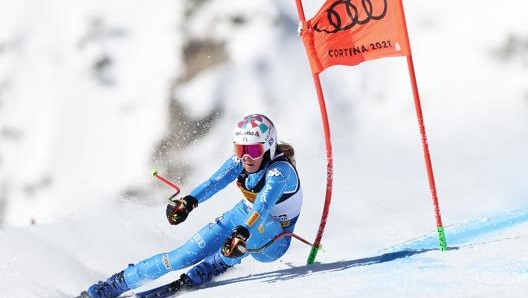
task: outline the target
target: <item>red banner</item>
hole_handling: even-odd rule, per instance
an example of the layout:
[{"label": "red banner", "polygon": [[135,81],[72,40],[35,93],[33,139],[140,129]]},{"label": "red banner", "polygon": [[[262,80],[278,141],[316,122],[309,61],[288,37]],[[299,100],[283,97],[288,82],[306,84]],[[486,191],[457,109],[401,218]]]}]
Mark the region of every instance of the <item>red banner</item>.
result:
[{"label": "red banner", "polygon": [[318,73],[333,65],[356,65],[364,61],[393,56],[409,56],[410,52],[404,15],[401,0],[328,0],[314,17],[306,22],[302,29],[301,34],[307,50],[313,74]]}]

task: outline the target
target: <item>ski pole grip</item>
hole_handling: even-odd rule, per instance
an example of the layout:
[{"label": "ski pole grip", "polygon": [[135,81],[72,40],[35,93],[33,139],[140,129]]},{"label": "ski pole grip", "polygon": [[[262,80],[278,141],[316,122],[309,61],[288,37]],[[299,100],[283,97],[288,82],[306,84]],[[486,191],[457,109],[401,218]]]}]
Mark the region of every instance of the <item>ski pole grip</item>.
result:
[{"label": "ski pole grip", "polygon": [[172,197],[173,197],[180,193],[180,188],[175,184],[163,177],[158,174],[157,170],[152,170],[151,174],[159,180],[169,186],[173,188],[176,192]]}]

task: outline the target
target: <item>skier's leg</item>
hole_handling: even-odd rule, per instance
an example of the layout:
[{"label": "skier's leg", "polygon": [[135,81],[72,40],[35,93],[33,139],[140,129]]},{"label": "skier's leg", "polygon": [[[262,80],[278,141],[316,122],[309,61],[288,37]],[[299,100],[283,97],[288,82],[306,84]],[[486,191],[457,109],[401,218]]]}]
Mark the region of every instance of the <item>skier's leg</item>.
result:
[{"label": "skier's leg", "polygon": [[170,271],[181,269],[197,263],[208,256],[213,254],[223,242],[230,232],[229,228],[223,225],[214,223],[204,227],[183,245],[176,249],[167,253],[158,254],[135,265],[129,266],[124,272],[124,277],[127,285],[131,288],[136,288],[150,280],[156,279]]},{"label": "skier's leg", "polygon": [[237,204],[233,209],[227,212],[208,225],[204,227],[182,246],[168,253],[159,254],[141,262],[135,265],[129,266],[124,272],[124,278],[127,285],[131,288],[137,288],[147,281],[155,279],[171,271],[181,269],[192,265],[211,256],[220,249],[225,240],[230,234],[236,224],[245,218],[243,204]]},{"label": "skier's leg", "polygon": [[[257,249],[263,246],[276,236],[284,232],[293,232],[296,221],[296,219],[291,221],[287,227],[283,227],[279,221],[268,215],[266,219],[257,227],[253,229],[247,243],[247,247],[251,249]],[[261,252],[252,254],[253,258],[261,262],[272,262],[284,255],[289,248],[291,240],[290,235],[277,240]]]},{"label": "skier's leg", "polygon": [[[242,257],[232,258],[223,256],[220,248],[215,254],[207,257],[204,261],[190,269],[186,274],[182,275],[182,279],[188,279],[193,286],[199,285],[211,280],[213,276],[216,276],[224,272],[229,268],[237,264],[241,263],[242,259],[250,255],[245,253]],[[251,230],[251,234],[247,242],[248,248],[260,248],[282,232],[293,232],[296,220],[291,221],[290,225],[283,228],[280,222],[270,216],[260,225]],[[283,237],[259,253],[252,254],[253,258],[261,262],[271,262],[276,260],[282,256],[289,248],[291,237]],[[232,226],[236,226],[239,220],[233,220],[233,217],[227,216],[220,222],[232,222]]]},{"label": "skier's leg", "polygon": [[[195,286],[200,285],[209,281],[215,276],[222,274],[230,267],[239,263],[243,257],[235,259],[224,257],[221,253],[221,247],[231,233],[235,226],[244,220],[246,215],[244,210],[245,206],[240,204],[227,213],[213,224],[220,226],[225,233],[222,233],[219,238],[219,242],[216,243],[216,251],[212,254],[206,257],[201,263],[196,265],[187,272],[182,278],[188,278],[192,285]],[[211,228],[215,230],[213,226]]]},{"label": "skier's leg", "polygon": [[[138,287],[148,281],[153,280],[173,270],[180,269],[195,264],[218,251],[235,226],[245,218],[245,208],[243,203],[240,203],[215,221],[203,228],[182,246],[168,253],[158,254],[135,265],[130,265],[124,270],[107,279],[106,282],[100,282],[91,286],[88,290],[91,298],[111,298],[116,297],[127,291]],[[208,259],[209,264],[214,260],[218,261],[220,259],[212,257]],[[222,267],[221,263],[217,263],[216,267]],[[227,267],[233,265],[226,263]]]},{"label": "skier's leg", "polygon": [[233,229],[222,224],[215,223],[210,224],[203,228],[190,239],[182,246],[168,253],[159,254],[142,261],[135,265],[131,264],[124,270],[116,274],[109,278],[104,282],[99,282],[91,286],[87,291],[91,298],[113,298],[131,289],[135,289],[148,281],[156,279],[170,271],[184,268],[196,263],[217,251]]}]

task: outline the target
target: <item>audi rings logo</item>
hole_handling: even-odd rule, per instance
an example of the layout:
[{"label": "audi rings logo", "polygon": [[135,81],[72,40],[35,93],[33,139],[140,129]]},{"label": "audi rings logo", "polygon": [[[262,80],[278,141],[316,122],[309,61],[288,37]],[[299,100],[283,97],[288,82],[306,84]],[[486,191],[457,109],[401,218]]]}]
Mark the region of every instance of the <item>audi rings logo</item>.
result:
[{"label": "audi rings logo", "polygon": [[[370,0],[361,0],[361,5],[353,4],[351,0],[337,0],[330,6],[326,12],[328,24],[320,25],[318,21],[313,27],[314,30],[318,32],[334,33],[350,29],[356,25],[363,25],[372,20],[380,20],[384,18],[387,12],[387,0],[380,1]],[[382,3],[384,7],[380,7]]]}]

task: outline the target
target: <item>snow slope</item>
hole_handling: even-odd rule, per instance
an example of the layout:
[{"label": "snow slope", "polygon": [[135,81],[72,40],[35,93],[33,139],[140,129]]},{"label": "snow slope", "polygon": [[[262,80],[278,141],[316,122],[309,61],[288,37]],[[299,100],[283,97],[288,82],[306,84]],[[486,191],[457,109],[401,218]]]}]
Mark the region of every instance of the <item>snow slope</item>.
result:
[{"label": "snow slope", "polygon": [[[71,297],[96,281],[154,254],[173,249],[240,198],[235,188],[229,188],[193,212],[187,223],[173,228],[165,223],[163,199],[171,193],[149,175],[151,168],[163,166],[151,157],[155,146],[167,132],[169,97],[173,80],[182,75],[183,43],[190,37],[219,39],[225,42],[229,60],[190,79],[174,93],[189,114],[200,118],[219,102],[226,107],[208,135],[184,149],[185,162],[194,169],[182,187],[184,193],[212,173],[230,152],[229,137],[234,122],[244,114],[255,112],[267,113],[277,124],[280,138],[294,144],[306,199],[297,232],[310,240],[315,236],[323,201],[326,165],[319,112],[304,50],[296,34],[295,1],[205,1],[186,19],[187,1],[71,1],[5,0],[0,2],[0,208],[3,212],[0,233],[0,297]],[[384,59],[352,67],[336,67],[322,73],[333,138],[335,163],[333,201],[318,265],[304,266],[310,248],[295,241],[289,253],[279,262],[264,265],[250,260],[225,274],[209,287],[183,294],[187,297],[269,297],[273,291],[284,297],[519,297],[528,294],[527,216],[528,120],[527,51],[523,45],[528,29],[520,3],[508,0],[495,7],[478,1],[430,3],[408,0],[404,2],[416,70],[449,251],[437,251],[433,213],[405,61],[399,58]],[[128,196],[130,189],[137,189],[153,199],[148,204]],[[317,11],[321,1],[305,1],[305,11],[308,17]],[[176,271],[151,285],[161,284],[180,274]],[[283,108],[282,101],[288,101],[293,108]],[[246,20],[237,26],[232,20]]]}]

